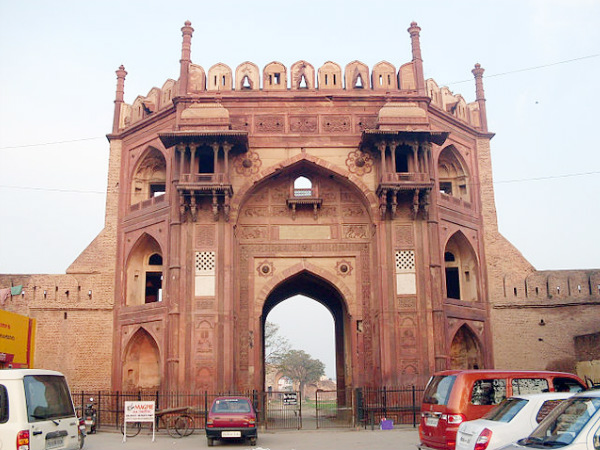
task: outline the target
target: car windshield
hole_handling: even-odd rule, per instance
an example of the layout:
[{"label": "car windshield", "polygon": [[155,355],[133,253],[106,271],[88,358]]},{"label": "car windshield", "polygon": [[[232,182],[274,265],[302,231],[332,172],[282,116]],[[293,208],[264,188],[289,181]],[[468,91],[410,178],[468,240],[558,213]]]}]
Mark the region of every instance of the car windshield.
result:
[{"label": "car windshield", "polygon": [[446,405],[448,401],[452,388],[456,378],[455,376],[433,376],[430,380],[426,388],[423,399],[423,403]]},{"label": "car windshield", "polygon": [[242,399],[217,399],[212,407],[211,412],[216,413],[251,413],[251,408],[248,400]]},{"label": "car windshield", "polygon": [[488,412],[483,418],[488,420],[507,423],[511,421],[518,413],[528,402],[528,400],[517,398],[510,398],[505,400],[501,403]]},{"label": "car windshield", "polygon": [[533,431],[529,437],[522,440],[519,443],[528,447],[537,448],[559,448],[567,445],[573,442],[591,418],[597,413],[600,408],[600,398],[588,397],[573,397],[566,400],[556,407],[540,425],[540,426]]},{"label": "car windshield", "polygon": [[29,422],[33,422],[56,419],[75,416],[73,405],[66,381],[63,376],[45,375],[38,375],[34,376],[24,376],[24,383],[28,417]]}]

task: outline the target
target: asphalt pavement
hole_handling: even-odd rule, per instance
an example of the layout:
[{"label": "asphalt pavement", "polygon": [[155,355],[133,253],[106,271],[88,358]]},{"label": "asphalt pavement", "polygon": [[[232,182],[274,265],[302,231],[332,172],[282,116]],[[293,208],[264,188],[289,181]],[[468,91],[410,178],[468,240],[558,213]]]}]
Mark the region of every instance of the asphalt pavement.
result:
[{"label": "asphalt pavement", "polygon": [[[312,450],[316,449],[329,450],[337,449],[350,450],[415,450],[418,443],[418,430],[409,426],[398,426],[391,430],[351,429],[317,430],[295,430],[259,431],[257,446],[250,446],[248,441],[237,441],[215,442],[214,449],[247,450]],[[197,450],[203,448],[208,448],[204,430],[196,430],[192,436],[176,439],[162,433],[157,434],[153,443],[152,435],[143,430],[137,437],[129,438],[124,443],[122,435],[116,432],[100,432],[87,436],[83,450]]]}]

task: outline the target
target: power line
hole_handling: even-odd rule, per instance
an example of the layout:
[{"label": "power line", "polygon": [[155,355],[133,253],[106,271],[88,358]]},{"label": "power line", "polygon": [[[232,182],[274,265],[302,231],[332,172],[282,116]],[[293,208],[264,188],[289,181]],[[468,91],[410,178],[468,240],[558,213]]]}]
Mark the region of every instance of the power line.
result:
[{"label": "power line", "polygon": [[593,172],[576,173],[551,176],[539,177],[518,179],[508,180],[495,181],[494,184],[503,184],[520,182],[533,181],[538,181],[563,178],[584,176],[600,174],[600,171],[591,171]]},{"label": "power line", "polygon": [[78,142],[85,141],[101,139],[106,138],[103,136],[94,137],[84,138],[72,140],[60,141],[40,143],[20,145],[16,146],[10,146],[0,147],[0,149],[13,149],[31,147],[62,144]]},{"label": "power line", "polygon": [[[485,79],[491,78],[529,71],[536,70],[553,66],[563,64],[574,62],[586,59],[593,58],[600,56],[600,54],[593,54],[585,56],[546,64],[538,66],[528,67],[529,68],[516,69],[511,71],[503,72],[495,74],[485,75]],[[448,85],[457,84],[468,82],[472,82],[474,79],[469,79],[447,83]]]}]

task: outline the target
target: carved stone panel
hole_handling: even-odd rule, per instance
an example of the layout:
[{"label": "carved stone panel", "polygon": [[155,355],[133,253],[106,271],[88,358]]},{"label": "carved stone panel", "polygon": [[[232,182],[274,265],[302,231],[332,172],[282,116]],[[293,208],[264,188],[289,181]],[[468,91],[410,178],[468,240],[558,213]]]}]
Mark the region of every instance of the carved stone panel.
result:
[{"label": "carved stone panel", "polygon": [[339,115],[329,115],[321,117],[322,130],[325,132],[332,133],[347,132],[351,131],[351,116]]},{"label": "carved stone panel", "polygon": [[214,247],[215,243],[215,225],[203,225],[197,224],[195,227],[195,239],[194,243],[196,249],[203,249],[210,248]]},{"label": "carved stone panel", "polygon": [[255,131],[258,133],[262,133],[283,132],[285,127],[285,115],[256,115],[255,118]]},{"label": "carved stone panel", "polygon": [[297,116],[289,116],[290,126],[290,131],[297,133],[314,133],[318,131],[318,117],[315,115],[301,115]]}]

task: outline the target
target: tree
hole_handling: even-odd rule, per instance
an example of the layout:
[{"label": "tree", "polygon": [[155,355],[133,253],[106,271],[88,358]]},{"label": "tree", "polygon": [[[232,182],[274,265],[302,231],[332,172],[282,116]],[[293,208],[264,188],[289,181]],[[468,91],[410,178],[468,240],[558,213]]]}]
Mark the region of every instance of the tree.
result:
[{"label": "tree", "polygon": [[280,357],[277,365],[282,374],[288,377],[294,381],[298,382],[300,392],[304,394],[304,387],[309,383],[318,381],[321,376],[325,374],[325,367],[324,363],[317,359],[313,359],[309,354],[301,350],[290,350]]},{"label": "tree", "polygon": [[288,339],[279,335],[279,325],[267,321],[264,328],[265,338],[265,363],[269,365],[276,365],[284,354],[290,351],[290,345]]}]

